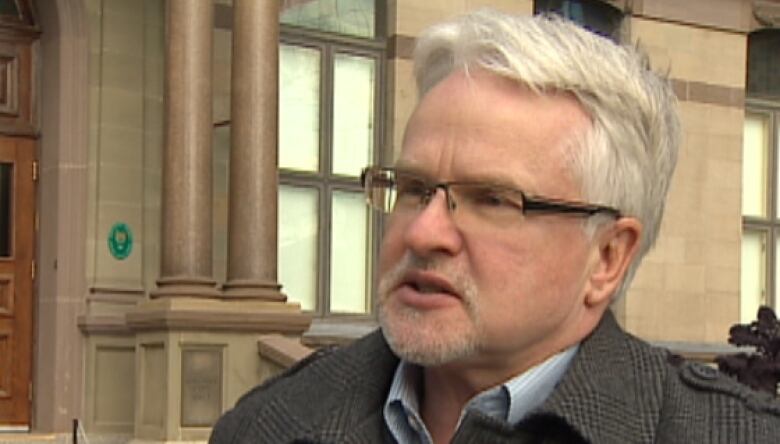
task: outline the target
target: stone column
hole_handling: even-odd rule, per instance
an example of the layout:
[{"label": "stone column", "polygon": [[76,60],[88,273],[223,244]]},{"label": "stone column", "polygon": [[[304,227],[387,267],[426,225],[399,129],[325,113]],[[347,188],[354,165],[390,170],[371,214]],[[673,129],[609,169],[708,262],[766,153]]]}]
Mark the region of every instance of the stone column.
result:
[{"label": "stone column", "polygon": [[175,296],[218,297],[212,274],[212,47],[213,7],[211,0],[168,0],[166,15],[167,25],[165,91],[165,105],[166,119],[163,176],[161,276],[156,290],[151,293],[152,297]]},{"label": "stone column", "polygon": [[280,292],[281,287],[277,282],[277,196],[278,190],[277,167],[278,115],[278,77],[279,1],[234,0],[233,4],[231,126],[231,137],[228,258],[227,281],[224,286],[224,295],[233,298],[248,298],[272,301],[285,301],[286,297]]},{"label": "stone column", "polygon": [[221,413],[234,405],[241,395],[302,354],[296,354],[286,361],[275,360],[276,350],[268,350],[268,340],[263,341],[264,355],[258,355],[260,335],[300,336],[309,327],[312,315],[302,312],[298,303],[285,303],[276,280],[276,111],[278,24],[278,0],[234,0],[235,16],[233,66],[233,143],[231,156],[229,273],[224,296],[216,288],[212,278],[211,237],[211,138],[212,118],[211,57],[213,16],[211,0],[168,0],[167,61],[167,108],[162,273],[154,299],[143,301],[125,316],[127,326],[135,335],[135,399],[133,444],[148,444],[152,442],[204,442]]}]

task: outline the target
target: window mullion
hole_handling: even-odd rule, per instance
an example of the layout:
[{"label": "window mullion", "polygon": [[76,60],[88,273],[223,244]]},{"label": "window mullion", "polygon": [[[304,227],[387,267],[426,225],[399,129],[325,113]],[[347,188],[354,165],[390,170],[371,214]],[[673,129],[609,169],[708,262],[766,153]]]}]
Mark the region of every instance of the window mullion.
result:
[{"label": "window mullion", "polygon": [[765,302],[771,307],[778,308],[778,303],[776,291],[778,280],[777,272],[778,248],[777,242],[780,232],[780,218],[777,197],[780,192],[778,188],[780,169],[777,164],[780,146],[780,142],[778,132],[778,125],[780,122],[780,112],[774,109],[770,123],[768,142],[770,144],[769,151],[772,162],[771,184],[773,197],[772,198],[772,217],[770,221],[772,228],[770,231],[769,252],[767,259],[769,272],[767,274],[768,280],[767,284],[768,292]]},{"label": "window mullion", "polygon": [[766,275],[766,294],[763,302],[767,305],[773,306],[775,291],[775,287],[777,284],[777,280],[775,275],[777,270],[776,266],[777,252],[778,226],[773,226],[768,232],[767,240],[766,263],[767,270]]},{"label": "window mullion", "polygon": [[332,44],[326,44],[323,49],[322,82],[323,96],[321,102],[321,115],[322,129],[321,150],[323,186],[322,203],[323,210],[320,214],[323,240],[323,246],[320,257],[321,261],[321,286],[318,294],[323,317],[330,314],[330,296],[331,264],[330,257],[332,245],[332,188],[331,184],[332,178],[333,132],[333,105],[334,53]]},{"label": "window mullion", "polygon": [[772,120],[770,117],[769,124],[767,142],[770,146],[767,147],[767,161],[768,165],[767,178],[768,184],[765,185],[767,204],[767,219],[773,223],[777,218],[777,204],[776,200],[777,182],[777,175],[776,154],[774,148],[771,144]]}]

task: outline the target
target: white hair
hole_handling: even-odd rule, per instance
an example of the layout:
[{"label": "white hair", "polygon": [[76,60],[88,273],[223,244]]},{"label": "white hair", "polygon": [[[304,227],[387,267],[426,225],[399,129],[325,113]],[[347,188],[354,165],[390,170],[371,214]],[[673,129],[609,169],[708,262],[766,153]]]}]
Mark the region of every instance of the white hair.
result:
[{"label": "white hair", "polygon": [[[540,94],[546,91],[567,91],[575,96],[592,119],[593,126],[578,142],[582,149],[571,150],[572,172],[582,188],[583,198],[591,202],[615,207],[625,215],[635,217],[644,225],[638,254],[613,300],[617,300],[626,290],[641,260],[654,244],[659,231],[667,192],[676,161],[681,136],[675,96],[667,79],[653,72],[646,57],[633,47],[618,45],[557,16],[513,16],[490,10],[481,10],[429,28],[417,41],[414,57],[417,86],[421,97],[454,70],[476,67],[515,81]],[[586,224],[586,231],[592,234],[599,217]]]}]

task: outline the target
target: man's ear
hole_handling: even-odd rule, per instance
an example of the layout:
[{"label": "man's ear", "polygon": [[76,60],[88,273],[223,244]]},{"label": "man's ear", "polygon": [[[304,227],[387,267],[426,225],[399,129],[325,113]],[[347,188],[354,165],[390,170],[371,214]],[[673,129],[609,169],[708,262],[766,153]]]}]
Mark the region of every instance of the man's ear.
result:
[{"label": "man's ear", "polygon": [[642,230],[641,222],[635,218],[623,217],[610,226],[605,227],[597,232],[594,237],[596,249],[593,253],[593,261],[587,283],[584,303],[589,307],[606,306],[611,302],[612,297],[620,285],[628,269],[639,249]]}]

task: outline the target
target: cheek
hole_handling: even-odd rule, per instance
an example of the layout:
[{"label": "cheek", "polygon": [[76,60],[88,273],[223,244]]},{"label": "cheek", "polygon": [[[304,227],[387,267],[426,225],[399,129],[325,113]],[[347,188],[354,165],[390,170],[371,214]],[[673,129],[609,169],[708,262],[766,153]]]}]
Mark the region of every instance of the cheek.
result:
[{"label": "cheek", "polygon": [[394,223],[390,219],[383,234],[379,256],[379,270],[381,274],[387,271],[397,264],[403,255],[404,251],[403,234],[402,224]]},{"label": "cheek", "polygon": [[480,281],[480,288],[484,293],[498,299],[503,299],[503,303],[522,307],[546,305],[574,295],[581,284],[582,271],[585,265],[585,251],[582,234],[572,235],[556,230],[563,235],[552,237],[534,233],[512,242],[483,242],[470,246],[471,256],[471,266]]}]

